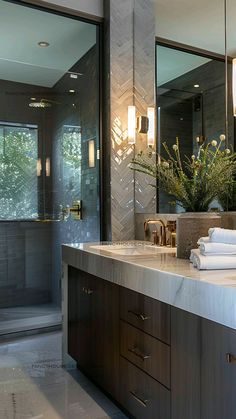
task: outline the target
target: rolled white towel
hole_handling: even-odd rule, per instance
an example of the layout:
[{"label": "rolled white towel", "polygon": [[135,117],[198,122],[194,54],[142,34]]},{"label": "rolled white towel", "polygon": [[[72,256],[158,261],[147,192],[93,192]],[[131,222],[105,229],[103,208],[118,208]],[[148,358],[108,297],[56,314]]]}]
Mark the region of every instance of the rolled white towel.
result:
[{"label": "rolled white towel", "polygon": [[222,256],[224,255],[218,256],[205,256],[200,254],[200,250],[198,249],[194,249],[193,251],[192,249],[193,259],[193,265],[199,270],[209,270],[236,269],[236,255],[235,257],[231,256]]},{"label": "rolled white towel", "polygon": [[192,265],[196,267],[196,260],[200,254],[200,250],[198,249],[192,249],[190,255],[190,262],[194,264]]},{"label": "rolled white towel", "polygon": [[210,241],[210,240],[209,236],[205,236],[207,237],[202,237],[198,240],[197,244],[200,245],[202,243],[209,243]]},{"label": "rolled white towel", "polygon": [[194,263],[194,250],[195,249],[191,250],[190,257],[189,259],[191,263]]},{"label": "rolled white towel", "polygon": [[203,255],[236,255],[236,245],[230,244],[220,243],[208,242],[210,243],[205,243],[201,242],[199,246],[200,252]]},{"label": "rolled white towel", "polygon": [[214,228],[210,228],[208,232],[210,240],[210,242],[222,243],[229,244],[235,244],[236,246],[236,230],[226,229],[216,227]]}]

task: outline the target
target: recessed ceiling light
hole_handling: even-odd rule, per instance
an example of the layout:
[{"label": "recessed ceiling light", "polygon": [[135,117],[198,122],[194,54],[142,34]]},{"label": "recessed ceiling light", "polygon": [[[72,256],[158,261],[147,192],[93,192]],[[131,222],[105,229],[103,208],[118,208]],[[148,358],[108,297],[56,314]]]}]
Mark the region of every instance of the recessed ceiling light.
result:
[{"label": "recessed ceiling light", "polygon": [[70,76],[70,78],[77,79],[78,77],[78,75],[76,74],[71,73]]},{"label": "recessed ceiling light", "polygon": [[75,90],[74,89],[70,89],[69,92],[70,93],[75,93]]},{"label": "recessed ceiling light", "polygon": [[35,97],[31,97],[30,100],[35,101],[37,99]]},{"label": "recessed ceiling light", "polygon": [[194,88],[199,88],[201,86],[198,84],[194,84]]},{"label": "recessed ceiling light", "polygon": [[48,42],[44,41],[40,41],[39,43],[38,41],[38,46],[43,47],[48,47],[50,44]]}]

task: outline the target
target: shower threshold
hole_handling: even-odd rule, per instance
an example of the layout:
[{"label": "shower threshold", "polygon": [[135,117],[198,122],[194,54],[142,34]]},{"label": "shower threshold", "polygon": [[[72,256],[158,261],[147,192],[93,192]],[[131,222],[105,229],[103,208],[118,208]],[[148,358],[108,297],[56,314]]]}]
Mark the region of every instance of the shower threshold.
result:
[{"label": "shower threshold", "polygon": [[0,310],[0,336],[13,333],[24,332],[37,329],[37,330],[55,326],[60,326],[62,322],[62,317],[60,308],[58,306],[51,304],[39,304],[41,305],[24,306],[20,307],[2,308]]}]

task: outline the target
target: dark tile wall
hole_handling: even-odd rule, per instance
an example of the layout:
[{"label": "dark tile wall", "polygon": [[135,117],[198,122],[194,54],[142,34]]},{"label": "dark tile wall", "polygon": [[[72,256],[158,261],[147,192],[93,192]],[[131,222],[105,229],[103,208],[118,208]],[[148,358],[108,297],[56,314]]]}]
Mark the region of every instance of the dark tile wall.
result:
[{"label": "dark tile wall", "polygon": [[[225,132],[225,63],[220,61],[213,60],[161,86],[162,89],[167,89],[158,98],[157,102],[161,109],[160,143],[165,141],[171,149],[177,135],[180,140],[180,147],[182,156],[187,155],[188,157],[197,152],[197,148],[196,137],[203,134],[209,141],[213,139],[218,140],[220,135]],[[171,198],[161,191],[159,192],[159,212],[164,213],[178,212],[183,209],[170,205]],[[229,120],[229,140],[232,145],[234,139],[234,135],[232,117]],[[193,86],[196,82],[200,85],[200,89],[194,89]],[[163,153],[163,147],[159,145],[161,153]]]},{"label": "dark tile wall", "polygon": [[[182,159],[185,155],[191,157],[193,148],[192,143],[192,99],[187,100],[179,101],[165,108],[161,108],[161,143],[165,142],[172,153],[172,147],[176,140],[178,136],[180,145]],[[172,204],[174,199],[160,190],[158,194],[159,205],[158,205],[160,213],[168,213],[177,212],[177,206]],[[162,145],[160,145],[160,151],[161,155],[167,157]]]},{"label": "dark tile wall", "polygon": [[[96,163],[95,168],[88,168],[88,140],[95,139],[96,148],[99,149],[99,90],[98,77],[99,73],[98,64],[98,50],[96,44],[77,64],[71,71],[77,71],[83,74],[78,80],[77,88],[79,94],[75,97],[71,97],[67,104],[58,108],[54,115],[53,150],[53,194],[54,210],[58,212],[59,205],[72,205],[73,199],[82,199],[83,209],[83,219],[80,221],[76,221],[70,216],[68,220],[53,225],[53,274],[52,278],[53,284],[53,300],[58,303],[60,302],[61,254],[61,243],[96,241],[100,240],[100,228],[99,161],[95,159]],[[76,195],[75,190],[70,193],[65,193],[65,188],[64,179],[60,176],[61,145],[63,125],[76,125],[81,127],[82,156],[81,167],[81,177],[78,181],[81,187],[81,192]],[[65,84],[65,79],[62,78],[54,90],[60,90]]]},{"label": "dark tile wall", "polygon": [[52,272],[51,253],[51,224],[47,223],[33,222],[3,222],[0,222],[0,308],[5,307],[45,303],[51,301],[51,276]]},{"label": "dark tile wall", "polygon": [[[33,124],[37,124],[39,128],[39,151],[45,163],[45,157],[51,157],[51,177],[45,177],[45,166],[42,176],[39,180],[40,194],[40,214],[49,217],[60,218],[59,205],[72,205],[73,199],[82,199],[83,205],[83,220],[75,221],[70,217],[68,221],[40,222],[0,222],[0,307],[46,303],[51,301],[60,304],[61,248],[61,243],[96,241],[100,239],[100,198],[99,194],[100,184],[99,180],[100,176],[99,162],[97,159],[95,168],[88,168],[88,140],[94,139],[98,150],[99,148],[99,52],[97,46],[94,46],[70,71],[78,71],[83,74],[78,80],[76,95],[69,95],[68,90],[72,87],[68,85],[69,75],[67,74],[50,90],[24,84],[0,81],[0,120],[4,121]],[[81,178],[72,190],[65,181],[61,169],[62,165],[61,144],[64,125],[81,125],[82,157]],[[43,110],[29,108],[30,97],[40,95],[55,101],[51,107]]]},{"label": "dark tile wall", "polygon": [[[52,272],[51,249],[51,225],[34,221],[26,222],[19,221],[13,222],[0,221],[0,307],[6,307],[46,303],[51,301],[51,280]],[[21,83],[11,82],[0,80],[0,121],[12,123],[33,124],[38,125],[39,147],[39,155],[44,163],[44,156],[50,155],[51,109],[41,110],[28,107],[32,97],[51,97],[50,89]],[[49,178],[45,180],[44,193],[39,193],[39,214],[42,215],[45,210],[47,211],[45,203],[45,194],[48,190]],[[38,179],[39,190],[42,189],[44,175]]]}]

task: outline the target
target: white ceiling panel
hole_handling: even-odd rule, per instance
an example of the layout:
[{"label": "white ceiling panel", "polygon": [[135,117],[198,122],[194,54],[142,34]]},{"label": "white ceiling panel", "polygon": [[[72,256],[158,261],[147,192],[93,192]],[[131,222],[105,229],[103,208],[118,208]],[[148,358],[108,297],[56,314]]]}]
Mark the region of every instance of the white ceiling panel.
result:
[{"label": "white ceiling panel", "polygon": [[44,0],[45,2],[62,6],[76,10],[78,10],[86,13],[91,14],[102,17],[103,15],[103,0]]},{"label": "white ceiling panel", "polygon": [[[57,82],[59,78],[75,64],[96,42],[96,26],[54,14],[48,13],[14,4],[5,2],[1,0],[0,3],[0,79],[15,81],[44,86],[51,87]],[[46,41],[50,44],[48,48],[39,47],[37,43],[41,41]]]},{"label": "white ceiling panel", "polygon": [[[224,32],[225,28],[224,23],[224,0],[154,0],[156,12],[156,35],[167,39],[217,53],[224,55],[225,49],[225,41]],[[230,42],[229,48],[236,45],[234,42]],[[234,8],[236,12],[236,4]],[[231,0],[235,3],[235,0]]]},{"label": "white ceiling panel", "polygon": [[158,86],[162,85],[181,76],[198,67],[205,64],[211,60],[200,56],[187,53],[182,51],[164,47],[159,45],[157,48],[157,76]]}]

